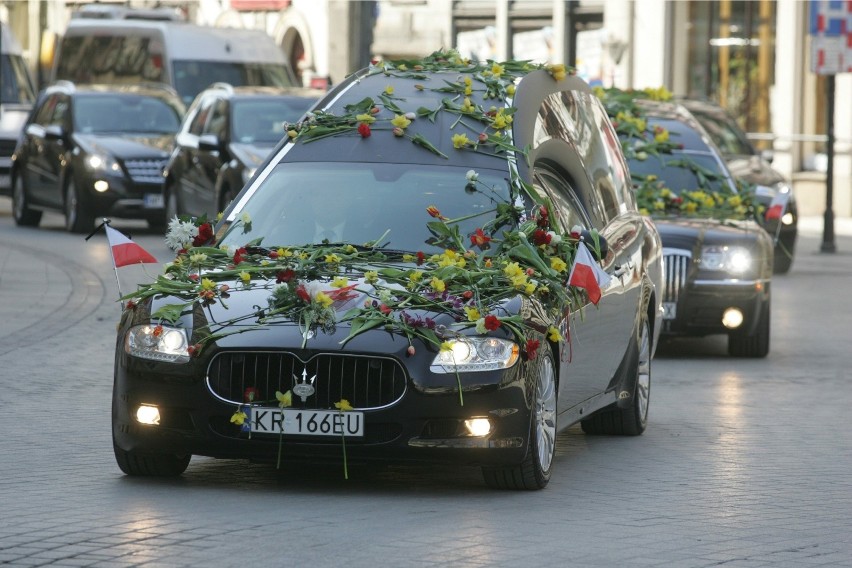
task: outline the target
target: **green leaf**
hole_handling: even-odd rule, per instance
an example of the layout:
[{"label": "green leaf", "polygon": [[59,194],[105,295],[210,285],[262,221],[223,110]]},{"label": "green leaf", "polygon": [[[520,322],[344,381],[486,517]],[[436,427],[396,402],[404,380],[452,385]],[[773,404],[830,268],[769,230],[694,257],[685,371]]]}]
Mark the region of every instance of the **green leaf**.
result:
[{"label": "green leaf", "polygon": [[368,113],[375,105],[374,101],[371,97],[366,97],[359,102],[353,104],[345,105],[344,108],[347,112],[354,114],[359,114]]},{"label": "green leaf", "polygon": [[162,320],[174,325],[180,320],[181,316],[185,310],[188,311],[191,307],[191,303],[187,304],[169,304],[161,307],[154,312],[151,316],[152,320]]},{"label": "green leaf", "polygon": [[418,116],[423,117],[428,117],[429,120],[434,123],[437,115],[441,111],[441,107],[433,110],[425,107],[419,107],[416,112]]},{"label": "green leaf", "polygon": [[396,114],[402,115],[406,113],[400,107],[395,104],[389,96],[385,94],[380,94],[379,98],[382,102],[384,107],[388,110]]},{"label": "green leaf", "polygon": [[440,151],[419,133],[411,138],[412,142],[418,145],[423,147],[433,153],[448,160],[448,158],[446,155]]}]

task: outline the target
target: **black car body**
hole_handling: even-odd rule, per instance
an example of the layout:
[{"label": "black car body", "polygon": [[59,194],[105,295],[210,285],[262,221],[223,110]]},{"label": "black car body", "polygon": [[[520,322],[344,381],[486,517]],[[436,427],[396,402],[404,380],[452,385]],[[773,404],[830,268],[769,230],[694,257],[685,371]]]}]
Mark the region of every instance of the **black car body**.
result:
[{"label": "black car body", "polygon": [[161,86],[79,86],[61,82],[41,92],[15,152],[12,172],[13,192],[13,214],[17,225],[37,226],[45,209],[65,213],[66,227],[70,232],[83,233],[91,230],[96,217],[109,216],[147,220],[153,226],[164,226],[162,193],[163,173],[184,108],[174,91]]},{"label": "black car body", "polygon": [[[651,360],[658,338],[662,271],[659,237],[650,220],[637,212],[620,146],[601,106],[582,80],[535,69],[516,81],[482,73],[492,67],[459,62],[458,55],[440,55],[411,72],[413,64],[386,64],[354,74],[318,103],[315,116],[299,126],[295,142],[282,141],[225,212],[211,247],[185,247],[179,237],[170,245],[183,250],[169,277],[135,295],[118,328],[113,405],[113,434],[117,463],[126,474],[180,474],[193,454],[286,463],[293,460],[445,462],[481,466],[489,486],[538,490],[549,480],[557,432],[581,421],[586,432],[638,435],[646,428]],[[564,284],[544,288],[545,274],[568,275],[551,259],[552,272],[525,255],[572,245],[581,234],[591,244],[600,233],[600,268],[610,276],[595,307],[585,298],[553,304],[542,299],[563,296]],[[516,244],[508,262],[483,257],[500,248],[476,230],[493,218],[495,202],[515,220],[490,236]],[[332,295],[332,274],[355,284],[333,303],[334,319],[324,321],[313,311],[323,289]],[[339,243],[327,240],[313,225],[331,220],[332,210],[344,213]],[[205,262],[227,250],[219,267],[184,276],[183,269]],[[483,129],[480,151],[463,135],[474,123]],[[529,147],[526,161],[496,146]],[[452,103],[443,88],[472,92]],[[445,248],[444,241],[458,237],[468,250]],[[513,279],[505,295],[493,295],[509,273]],[[370,255],[359,269],[346,259]],[[289,298],[298,298],[280,308],[271,298]],[[363,436],[342,435],[361,424]],[[335,413],[335,407],[351,405],[354,413]],[[530,200],[532,195],[549,200],[548,207]],[[173,219],[171,236],[183,225]]]},{"label": "black car body", "polygon": [[233,87],[227,84],[217,84],[199,94],[188,110],[176,138],[175,148],[166,169],[165,201],[167,218],[185,214],[210,217],[224,210],[233,198],[251,178],[257,168],[286,134],[285,124],[299,120],[324,92],[317,90],[297,88],[251,87]]},{"label": "black car body", "polygon": [[[718,334],[727,334],[729,353],[736,356],[765,357],[769,352],[771,288],[773,257],[773,240],[759,223],[745,210],[743,218],[657,215],[651,210],[663,243],[666,280],[662,334],[666,336],[700,336]],[[640,179],[655,175],[670,190],[681,197],[694,191],[737,196],[737,184],[720,153],[695,118],[678,103],[638,101],[650,131],[664,129],[680,147],[668,155],[635,157],[629,159],[631,173]],[[684,167],[685,163],[695,164],[700,170]],[[707,174],[703,179],[696,171]]]},{"label": "black car body", "polygon": [[705,101],[685,100],[681,102],[696,118],[722,153],[733,176],[755,186],[757,199],[767,210],[777,194],[785,194],[787,198],[784,214],[778,219],[764,219],[762,223],[768,233],[776,239],[774,259],[774,273],[787,273],[792,265],[797,235],[798,210],[791,182],[785,176],[771,166],[771,153],[761,152],[757,150],[737,123],[735,119],[719,106]]}]

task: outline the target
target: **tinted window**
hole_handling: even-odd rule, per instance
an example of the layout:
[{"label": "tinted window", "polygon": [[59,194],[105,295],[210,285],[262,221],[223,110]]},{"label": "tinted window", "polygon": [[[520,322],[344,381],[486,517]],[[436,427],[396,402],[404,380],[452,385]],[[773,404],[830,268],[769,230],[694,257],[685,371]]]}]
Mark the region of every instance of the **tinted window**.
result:
[{"label": "tinted window", "polygon": [[[421,166],[402,164],[294,162],[279,164],[255,191],[224,238],[222,243],[239,246],[260,237],[264,246],[297,245],[321,241],[319,227],[333,228],[344,241],[360,244],[380,239],[390,249],[438,252],[426,223],[434,220],[427,212],[427,207],[434,205],[447,218],[471,217],[458,224],[462,237],[469,243],[468,236],[495,216],[496,204],[508,202],[509,191],[505,172],[480,170],[478,191],[467,190],[466,168],[445,166]],[[247,227],[239,220],[243,211],[249,214],[251,222]]]},{"label": "tinted window", "polygon": [[226,139],[226,129],[228,121],[228,104],[224,99],[219,99],[213,104],[211,117],[206,126],[203,133],[215,135],[220,140]]},{"label": "tinted window", "polygon": [[287,87],[294,86],[285,66],[267,63],[202,61],[177,60],[172,63],[174,78],[174,87],[187,105],[202,91],[217,82],[224,82],[236,86],[264,86]]},{"label": "tinted window", "polygon": [[162,51],[157,42],[148,37],[134,36],[77,36],[67,37],[63,40],[55,78],[68,80],[78,83],[136,84],[147,82],[167,82],[164,72]]},{"label": "tinted window", "polygon": [[180,115],[178,110],[156,97],[132,95],[104,94],[78,96],[75,100],[74,122],[75,130],[85,133],[115,132],[122,133],[150,133],[159,134],[176,133],[180,124]]},{"label": "tinted window", "polygon": [[232,104],[232,114],[233,140],[245,143],[261,142],[270,143],[278,142],[285,134],[284,122],[297,122],[313,104],[315,100],[310,98],[294,97],[282,97],[277,99],[246,99],[234,100]]}]

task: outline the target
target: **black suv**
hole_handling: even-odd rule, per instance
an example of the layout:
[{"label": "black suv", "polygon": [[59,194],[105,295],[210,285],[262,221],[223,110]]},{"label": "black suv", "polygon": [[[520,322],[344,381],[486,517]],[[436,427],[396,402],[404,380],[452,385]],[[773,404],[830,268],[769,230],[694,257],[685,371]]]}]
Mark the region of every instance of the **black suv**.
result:
[{"label": "black suv", "polygon": [[37,226],[45,209],[64,212],[67,231],[81,233],[91,230],[96,217],[106,215],[147,220],[152,227],[161,227],[164,223],[162,193],[163,171],[185,108],[176,93],[170,88],[158,85],[112,86],[95,85],[81,86],[61,81],[41,92],[15,152],[12,170],[14,220],[19,226]]},{"label": "black suv", "polygon": [[285,123],[297,121],[325,92],[318,90],[298,88],[254,87],[235,87],[225,83],[217,83],[199,94],[189,108],[176,138],[175,148],[166,170],[165,200],[167,221],[177,215],[211,216],[223,210],[251,177],[273,148],[286,134]]}]

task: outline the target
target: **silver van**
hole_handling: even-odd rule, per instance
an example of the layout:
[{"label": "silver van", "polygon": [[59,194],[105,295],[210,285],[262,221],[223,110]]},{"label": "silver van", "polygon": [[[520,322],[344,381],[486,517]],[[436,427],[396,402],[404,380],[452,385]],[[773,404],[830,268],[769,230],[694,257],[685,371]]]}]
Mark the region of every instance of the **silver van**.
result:
[{"label": "silver van", "polygon": [[9,195],[11,191],[10,173],[13,153],[23,126],[32,108],[35,98],[35,91],[32,79],[23,59],[21,46],[15,39],[6,23],[0,22],[0,195]]},{"label": "silver van", "polygon": [[77,17],[71,19],[57,49],[51,76],[52,81],[67,80],[77,83],[115,84],[166,83],[176,90],[186,105],[190,104],[198,93],[213,83],[226,82],[236,86],[242,85],[288,87],[301,86],[290,68],[285,54],[270,36],[259,30],[206,27],[180,21],[166,21]]}]

